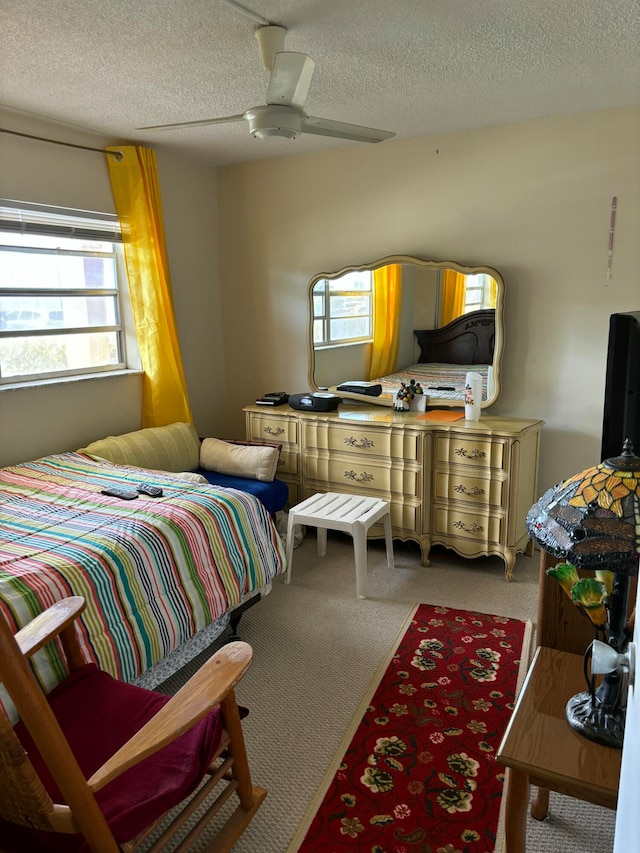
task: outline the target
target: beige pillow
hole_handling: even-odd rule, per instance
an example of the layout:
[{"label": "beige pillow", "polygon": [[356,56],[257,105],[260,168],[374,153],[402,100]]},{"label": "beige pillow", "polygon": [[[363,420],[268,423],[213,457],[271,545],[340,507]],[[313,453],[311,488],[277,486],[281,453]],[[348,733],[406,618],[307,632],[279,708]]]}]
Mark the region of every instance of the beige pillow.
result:
[{"label": "beige pillow", "polygon": [[101,457],[115,464],[128,465],[176,473],[193,470],[198,467],[200,441],[193,425],[184,423],[176,423],[159,427],[152,427],[116,436],[110,436],[92,443],[78,451],[94,457]]},{"label": "beige pillow", "polygon": [[232,476],[250,478],[268,482],[273,481],[277,469],[280,452],[278,446],[238,444],[214,438],[205,438],[202,442],[200,449],[200,466],[205,469]]}]

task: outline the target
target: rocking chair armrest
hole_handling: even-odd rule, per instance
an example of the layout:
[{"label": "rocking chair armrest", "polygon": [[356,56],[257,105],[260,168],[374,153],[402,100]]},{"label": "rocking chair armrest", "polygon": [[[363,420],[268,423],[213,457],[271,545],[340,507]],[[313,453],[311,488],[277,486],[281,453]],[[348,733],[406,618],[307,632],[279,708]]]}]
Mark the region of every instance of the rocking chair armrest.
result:
[{"label": "rocking chair armrest", "polygon": [[85,599],[80,596],[72,596],[56,602],[38,615],[14,635],[22,653],[25,657],[29,658],[50,641],[70,626],[85,609]]},{"label": "rocking chair armrest", "polygon": [[241,641],[226,644],[208,660],[152,719],[146,724],[90,777],[87,784],[95,793],[131,767],[158,751],[195,725],[228,696],[233,696],[233,690],[251,663],[253,651],[250,645]]}]

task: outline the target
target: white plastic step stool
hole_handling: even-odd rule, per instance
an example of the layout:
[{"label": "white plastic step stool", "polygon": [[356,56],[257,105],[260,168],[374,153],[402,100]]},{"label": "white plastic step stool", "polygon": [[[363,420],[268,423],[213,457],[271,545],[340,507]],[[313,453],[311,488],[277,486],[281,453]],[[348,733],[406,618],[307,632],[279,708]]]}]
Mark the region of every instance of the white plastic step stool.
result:
[{"label": "white plastic step stool", "polygon": [[348,533],[353,537],[355,558],[356,580],[356,590],[358,598],[366,598],[367,562],[367,534],[370,527],[382,518],[384,528],[388,568],[394,568],[393,545],[389,503],[380,499],[358,495],[334,493],[330,492],[315,494],[290,509],[288,515],[287,544],[287,566],[285,583],[290,584],[291,578],[293,551],[293,528],[295,524],[313,526],[317,528],[318,556],[326,555],[327,529],[338,530]]}]

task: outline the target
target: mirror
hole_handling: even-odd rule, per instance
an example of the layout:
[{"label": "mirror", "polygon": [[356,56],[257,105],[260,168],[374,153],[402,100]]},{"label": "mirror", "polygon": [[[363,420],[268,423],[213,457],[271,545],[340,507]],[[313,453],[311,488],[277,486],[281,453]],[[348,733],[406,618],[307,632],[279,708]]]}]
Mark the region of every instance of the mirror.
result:
[{"label": "mirror", "polygon": [[[401,382],[413,378],[422,385],[430,407],[464,406],[465,381],[468,370],[482,374],[482,407],[486,408],[498,399],[504,334],[503,321],[504,282],[497,270],[484,266],[465,266],[453,261],[432,261],[404,255],[392,255],[368,264],[346,267],[338,271],[318,274],[309,282],[309,315],[308,334],[310,387],[315,391],[330,390],[345,398],[391,407]],[[379,384],[383,392],[373,397],[360,391],[376,391]],[[337,386],[352,385],[348,391]]]}]

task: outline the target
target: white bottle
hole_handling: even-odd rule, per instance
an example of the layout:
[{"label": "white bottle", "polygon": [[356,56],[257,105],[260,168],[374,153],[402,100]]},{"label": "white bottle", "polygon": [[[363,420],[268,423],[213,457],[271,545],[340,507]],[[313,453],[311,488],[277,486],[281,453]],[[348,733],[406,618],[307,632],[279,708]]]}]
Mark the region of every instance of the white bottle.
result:
[{"label": "white bottle", "polygon": [[465,387],[465,419],[469,421],[477,421],[480,419],[482,394],[482,375],[476,372],[469,372],[466,374]]}]

